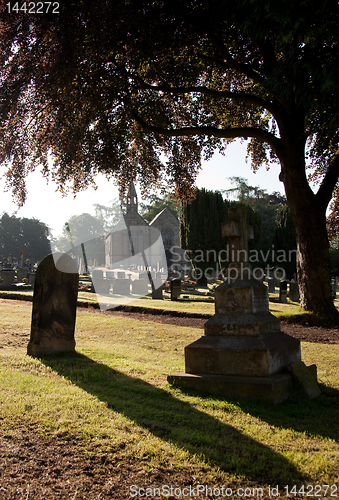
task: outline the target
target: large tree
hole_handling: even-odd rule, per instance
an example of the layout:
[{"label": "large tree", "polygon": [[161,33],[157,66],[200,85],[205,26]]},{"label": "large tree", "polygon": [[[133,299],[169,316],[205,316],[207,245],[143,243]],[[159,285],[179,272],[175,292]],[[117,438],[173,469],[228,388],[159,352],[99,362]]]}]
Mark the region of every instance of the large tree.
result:
[{"label": "large tree", "polygon": [[49,239],[50,231],[47,225],[37,219],[19,218],[13,215],[11,216],[4,212],[0,219],[0,259],[6,259],[11,255],[19,260],[23,251],[25,259],[30,259],[31,255],[37,261],[42,260],[45,256],[51,252],[51,248]]},{"label": "large tree", "polygon": [[[161,178],[175,185],[179,196],[189,195],[203,155],[209,159],[215,149],[223,150],[236,137],[249,138],[249,151],[254,169],[272,159],[279,162],[287,199],[296,227],[299,261],[298,275],[303,307],[331,314],[335,311],[331,298],[328,261],[329,247],[326,229],[326,209],[338,180],[339,165],[338,142],[339,107],[338,74],[339,6],[336,0],[306,0],[299,2],[268,0],[214,0],[189,2],[157,0],[94,0],[90,2],[70,0],[60,5],[60,14],[29,15],[23,11],[9,13],[12,3],[1,6],[0,51],[0,103],[1,131],[0,162],[7,167],[7,179],[21,201],[25,198],[25,178],[28,171],[41,164],[46,175],[50,173],[63,190],[72,182],[75,191],[85,188],[99,171],[119,177],[122,191],[127,190],[131,179],[139,176],[145,190]],[[306,173],[306,147],[307,143],[309,158],[318,169],[320,186],[316,193],[311,190]],[[54,168],[48,162],[49,156],[54,158]],[[162,163],[163,153],[168,160]]]}]

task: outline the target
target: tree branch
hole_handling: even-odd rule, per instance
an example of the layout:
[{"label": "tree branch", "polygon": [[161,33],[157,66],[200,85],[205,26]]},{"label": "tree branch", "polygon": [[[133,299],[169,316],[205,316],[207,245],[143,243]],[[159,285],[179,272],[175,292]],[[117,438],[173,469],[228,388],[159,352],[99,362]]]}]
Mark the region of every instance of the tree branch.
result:
[{"label": "tree branch", "polygon": [[148,90],[174,94],[179,95],[196,92],[205,95],[218,99],[226,98],[241,102],[245,102],[259,106],[264,108],[275,117],[278,111],[272,103],[258,96],[242,92],[221,91],[210,89],[204,86],[176,87],[172,87],[165,85],[154,85],[148,84],[137,75],[132,76],[146,90]]},{"label": "tree branch", "polygon": [[208,35],[211,41],[232,69],[243,74],[255,82],[263,86],[264,88],[264,78],[261,77],[258,72],[253,69],[249,65],[235,61],[222,42],[213,34],[209,33]]},{"label": "tree branch", "polygon": [[247,139],[248,137],[255,138],[261,141],[269,144],[277,156],[280,157],[281,145],[281,140],[269,132],[260,128],[250,127],[240,127],[223,129],[210,126],[186,127],[171,129],[166,129],[149,124],[143,120],[133,109],[132,115],[135,120],[145,131],[167,136],[176,137],[185,136],[202,135],[227,139],[238,138],[242,138]]}]

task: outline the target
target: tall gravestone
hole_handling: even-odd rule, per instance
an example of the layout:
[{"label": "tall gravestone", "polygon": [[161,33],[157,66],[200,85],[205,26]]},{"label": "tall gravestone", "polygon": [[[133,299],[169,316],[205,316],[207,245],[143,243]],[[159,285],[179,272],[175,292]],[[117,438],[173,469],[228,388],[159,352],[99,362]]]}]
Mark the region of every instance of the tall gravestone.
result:
[{"label": "tall gravestone", "polygon": [[33,304],[30,339],[27,350],[28,355],[39,356],[74,351],[75,347],[74,331],[75,327],[79,276],[75,262],[68,254],[54,253],[45,257],[41,262],[37,270],[34,286]]},{"label": "tall gravestone", "polygon": [[280,332],[280,321],[269,312],[267,286],[252,277],[248,257],[248,241],[253,235],[253,228],[247,225],[245,208],[238,207],[229,209],[229,222],[223,225],[223,236],[229,237],[231,254],[234,260],[229,268],[229,278],[215,290],[215,315],[205,323],[205,335],[185,348],[185,373],[170,375],[167,380],[174,385],[232,397],[260,398],[279,403],[287,399],[292,385],[292,378],[287,369],[290,364],[300,362],[300,341]]}]

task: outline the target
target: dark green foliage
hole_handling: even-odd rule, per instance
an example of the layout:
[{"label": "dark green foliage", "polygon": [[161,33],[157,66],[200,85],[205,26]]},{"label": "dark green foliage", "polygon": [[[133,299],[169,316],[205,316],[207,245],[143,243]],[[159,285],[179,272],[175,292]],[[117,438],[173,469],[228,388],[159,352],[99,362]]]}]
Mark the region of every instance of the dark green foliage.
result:
[{"label": "dark green foliage", "polygon": [[203,188],[196,191],[196,198],[190,202],[183,202],[180,206],[180,239],[182,248],[186,250],[191,260],[194,267],[198,267],[203,270],[209,267],[215,268],[218,261],[217,257],[220,250],[225,249],[227,244],[227,239],[222,237],[221,230],[221,223],[228,221],[228,210],[229,204],[222,196],[220,192],[207,191]]},{"label": "dark green foliage", "polygon": [[261,234],[259,238],[255,234],[255,240],[250,242],[249,249],[258,249],[258,260],[257,265],[264,267],[268,265],[275,265],[272,261],[272,247],[275,231],[277,214],[280,207],[287,205],[286,197],[277,192],[268,194],[266,190],[262,189],[258,186],[250,186],[245,178],[237,177],[229,178],[236,187],[226,190],[227,193],[231,193],[236,196],[239,202],[247,204],[260,216],[261,224]]},{"label": "dark green foliage", "polygon": [[297,249],[295,226],[292,216],[288,207],[285,206],[278,209],[274,238],[274,247],[277,260],[277,266],[284,268],[288,279],[292,279],[294,275],[297,271],[296,266],[296,252],[292,252]]},{"label": "dark green foliage", "polygon": [[51,252],[50,242],[48,238],[49,232],[48,226],[36,219],[20,218],[3,213],[0,222],[0,259],[8,258],[11,253],[15,259],[20,259],[22,249],[25,253],[25,259],[29,259],[31,255],[34,257],[35,261],[41,261],[45,256]]}]

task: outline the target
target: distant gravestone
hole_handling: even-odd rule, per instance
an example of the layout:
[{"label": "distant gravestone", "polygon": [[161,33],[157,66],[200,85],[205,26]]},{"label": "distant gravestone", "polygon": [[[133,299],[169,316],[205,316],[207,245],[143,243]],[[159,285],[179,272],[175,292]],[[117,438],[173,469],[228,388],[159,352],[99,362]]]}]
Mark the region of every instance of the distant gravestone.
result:
[{"label": "distant gravestone", "polygon": [[294,280],[292,279],[289,286],[289,297],[290,301],[297,302],[299,301],[300,297],[299,292],[299,288],[298,283]]},{"label": "distant gravestone", "polygon": [[27,350],[28,355],[39,356],[74,351],[75,347],[74,331],[75,327],[79,276],[75,262],[68,254],[55,253],[47,255],[41,262],[36,273],[34,287],[31,334]]},{"label": "distant gravestone", "polygon": [[337,290],[338,280],[337,278],[334,278],[331,282],[332,300],[336,299],[336,294]]},{"label": "distant gravestone", "polygon": [[281,282],[280,280],[279,297],[279,302],[284,303],[288,302],[287,301],[287,281],[283,280]]},{"label": "distant gravestone", "polygon": [[131,281],[130,279],[126,279],[118,278],[120,279],[115,279],[113,282],[113,293],[117,295],[121,295],[126,296],[130,295],[131,289],[130,291],[131,285]]},{"label": "distant gravestone", "polygon": [[269,277],[267,278],[268,288],[268,293],[275,293],[275,283],[274,278]]},{"label": "distant gravestone", "polygon": [[14,282],[14,274],[15,276],[14,270],[10,269],[3,269],[1,272],[1,277],[3,281],[2,284],[4,287],[9,286],[11,286]]},{"label": "distant gravestone", "polygon": [[170,287],[171,299],[172,301],[178,299],[181,293],[181,279],[179,278],[173,278],[170,283]]},{"label": "distant gravestone", "polygon": [[137,279],[132,281],[132,294],[136,294],[142,296],[144,296],[148,295],[149,291],[148,287],[149,283],[149,280],[147,279]]}]

